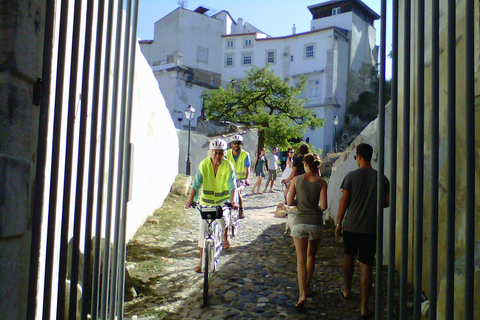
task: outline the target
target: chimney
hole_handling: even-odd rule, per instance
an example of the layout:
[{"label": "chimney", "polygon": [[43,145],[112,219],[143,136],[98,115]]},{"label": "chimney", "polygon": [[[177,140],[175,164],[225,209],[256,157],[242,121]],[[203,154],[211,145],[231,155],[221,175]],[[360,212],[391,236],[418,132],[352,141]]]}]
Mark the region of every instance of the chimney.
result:
[{"label": "chimney", "polygon": [[295,35],[296,33],[296,29],[295,24],[293,24],[292,31],[292,35]]},{"label": "chimney", "polygon": [[240,31],[241,32],[243,32],[244,24],[244,20],[243,18],[239,18],[237,24]]}]

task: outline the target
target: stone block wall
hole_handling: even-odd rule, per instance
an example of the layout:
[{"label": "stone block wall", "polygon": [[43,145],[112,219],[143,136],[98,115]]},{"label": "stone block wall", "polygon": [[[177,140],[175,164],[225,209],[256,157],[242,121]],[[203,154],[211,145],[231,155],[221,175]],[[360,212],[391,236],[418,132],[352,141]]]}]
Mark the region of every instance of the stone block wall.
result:
[{"label": "stone block wall", "polygon": [[37,78],[41,77],[42,67],[42,56],[37,53],[43,51],[43,31],[44,3],[39,1],[2,1],[0,7],[0,284],[0,319],[25,319],[29,263],[32,198],[34,184],[39,107],[32,104],[33,88]]}]

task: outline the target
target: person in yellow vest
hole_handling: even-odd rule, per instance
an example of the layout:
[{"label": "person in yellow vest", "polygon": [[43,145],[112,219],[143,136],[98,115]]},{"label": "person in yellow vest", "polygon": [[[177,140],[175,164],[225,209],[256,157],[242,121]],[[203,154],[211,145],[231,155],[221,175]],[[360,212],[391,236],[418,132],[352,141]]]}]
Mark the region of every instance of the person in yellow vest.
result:
[{"label": "person in yellow vest", "polygon": [[241,193],[242,189],[240,186],[243,179],[248,187],[250,184],[249,177],[251,161],[249,153],[242,149],[243,141],[243,136],[236,134],[231,139],[230,148],[227,152],[226,158],[233,163],[235,170],[236,181],[238,190],[239,200],[239,219],[242,219],[246,216],[244,215],[243,198]]},{"label": "person in yellow vest", "polygon": [[[185,208],[188,209],[192,202],[198,202],[202,205],[208,205],[213,206],[220,205],[229,200],[234,208],[238,208],[238,204],[236,201],[236,194],[235,173],[233,164],[223,157],[228,143],[221,139],[216,139],[210,142],[209,147],[210,156],[200,162],[198,171],[195,176],[189,196],[185,204]],[[201,273],[201,263],[203,252],[204,235],[206,230],[207,224],[199,215],[199,226],[198,243],[200,254],[200,262],[195,268],[196,272]],[[223,248],[227,250],[230,246],[230,239],[228,235],[228,214],[219,220],[220,227],[223,231]],[[203,190],[200,196],[199,191],[203,184]]]}]

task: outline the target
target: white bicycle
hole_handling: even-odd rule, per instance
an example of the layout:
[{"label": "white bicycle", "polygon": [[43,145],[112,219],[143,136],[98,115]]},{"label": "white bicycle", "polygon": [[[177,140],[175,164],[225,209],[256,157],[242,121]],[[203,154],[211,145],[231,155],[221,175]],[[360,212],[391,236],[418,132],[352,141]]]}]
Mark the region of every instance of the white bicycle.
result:
[{"label": "white bicycle", "polygon": [[209,281],[210,277],[215,271],[220,259],[220,255],[222,248],[223,230],[221,230],[219,223],[215,220],[223,218],[224,215],[229,215],[229,220],[228,227],[233,237],[238,234],[238,210],[232,208],[232,205],[228,201],[222,206],[205,206],[194,203],[191,204],[191,207],[196,208],[199,212],[202,218],[206,221],[207,225],[203,250],[202,262],[204,278],[203,291],[203,305],[208,306],[208,301]]}]

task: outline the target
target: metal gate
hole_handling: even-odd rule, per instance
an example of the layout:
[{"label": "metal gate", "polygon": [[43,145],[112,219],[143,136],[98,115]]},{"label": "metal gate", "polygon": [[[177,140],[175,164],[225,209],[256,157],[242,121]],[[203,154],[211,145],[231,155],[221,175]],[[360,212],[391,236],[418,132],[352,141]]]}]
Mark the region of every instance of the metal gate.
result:
[{"label": "metal gate", "polygon": [[[421,305],[424,299],[429,299],[429,319],[454,318],[474,319],[474,302],[478,300],[478,287],[474,295],[475,259],[475,217],[478,213],[478,200],[476,196],[475,142],[476,137],[475,126],[475,84],[474,73],[478,65],[478,49],[474,46],[479,34],[475,34],[475,11],[479,10],[478,1],[468,0],[426,0],[392,0],[392,16],[387,16],[387,0],[382,0],[381,9],[380,88],[379,119],[379,177],[383,177],[385,153],[385,93],[386,19],[392,19],[392,56],[393,60],[391,114],[390,178],[391,184],[389,225],[384,227],[383,210],[379,205],[377,225],[376,303],[375,310],[376,319],[401,319],[422,319]],[[388,252],[388,271],[385,276],[382,270],[383,252]],[[399,274],[399,297],[395,292],[395,268]],[[384,230],[388,230],[389,240],[387,248],[383,248]],[[462,274],[462,290],[457,290],[458,280],[454,280],[457,274]],[[382,184],[379,184],[378,199],[383,199]],[[383,277],[387,277],[387,288],[381,286]],[[457,297],[464,297],[462,304],[455,303]],[[443,292],[438,285],[442,280],[444,284]],[[460,255],[464,264],[456,263]],[[413,287],[413,298],[408,292]],[[459,196],[465,203],[455,200]],[[413,310],[407,306],[413,302]],[[445,56],[444,63],[439,62]]]},{"label": "metal gate", "polygon": [[35,190],[27,318],[58,319],[88,319],[114,319],[123,317],[124,272],[125,268],[125,225],[129,192],[130,156],[130,128],[138,7],[138,0],[116,1],[61,1],[47,0],[46,13],[38,153]]}]

